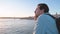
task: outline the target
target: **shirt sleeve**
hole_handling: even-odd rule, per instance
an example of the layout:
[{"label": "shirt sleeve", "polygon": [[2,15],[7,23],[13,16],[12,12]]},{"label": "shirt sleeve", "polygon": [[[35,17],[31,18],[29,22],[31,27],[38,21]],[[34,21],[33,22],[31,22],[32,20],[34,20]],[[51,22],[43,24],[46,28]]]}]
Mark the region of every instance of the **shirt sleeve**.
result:
[{"label": "shirt sleeve", "polygon": [[47,21],[45,17],[43,16],[39,17],[38,19],[36,31],[36,34],[45,34],[46,32],[46,23]]}]

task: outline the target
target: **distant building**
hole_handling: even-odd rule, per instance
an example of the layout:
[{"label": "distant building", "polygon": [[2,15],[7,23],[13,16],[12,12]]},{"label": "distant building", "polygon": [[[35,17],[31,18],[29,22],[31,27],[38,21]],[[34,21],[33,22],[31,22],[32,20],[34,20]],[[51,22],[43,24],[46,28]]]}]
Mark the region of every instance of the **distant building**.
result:
[{"label": "distant building", "polygon": [[60,14],[56,13],[56,14],[52,16],[55,16],[53,17],[60,18]]}]

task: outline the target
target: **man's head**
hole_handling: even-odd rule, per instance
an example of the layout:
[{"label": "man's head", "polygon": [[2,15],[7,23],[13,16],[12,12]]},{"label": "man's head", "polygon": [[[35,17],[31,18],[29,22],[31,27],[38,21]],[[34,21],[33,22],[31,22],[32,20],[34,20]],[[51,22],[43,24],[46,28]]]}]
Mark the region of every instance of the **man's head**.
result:
[{"label": "man's head", "polygon": [[48,8],[47,4],[43,3],[42,3],[38,4],[38,5],[35,11],[35,16],[38,17],[40,15],[44,13],[48,13],[49,12],[49,8]]},{"label": "man's head", "polygon": [[39,9],[42,10],[44,9],[44,13],[48,13],[49,12],[49,8],[48,8],[47,4],[42,3],[37,5],[40,6]]}]

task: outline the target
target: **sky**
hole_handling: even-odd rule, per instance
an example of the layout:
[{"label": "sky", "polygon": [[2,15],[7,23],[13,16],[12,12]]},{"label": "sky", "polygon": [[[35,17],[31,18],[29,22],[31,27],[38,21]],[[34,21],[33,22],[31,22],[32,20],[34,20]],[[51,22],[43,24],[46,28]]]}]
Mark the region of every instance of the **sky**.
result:
[{"label": "sky", "polygon": [[60,1],[60,0],[0,0],[0,17],[23,17],[34,16],[34,12],[36,8],[39,3],[46,3],[49,7],[50,10],[48,11],[52,14],[56,14],[56,11],[59,15],[60,11],[59,8],[60,10],[60,3],[59,5]]}]

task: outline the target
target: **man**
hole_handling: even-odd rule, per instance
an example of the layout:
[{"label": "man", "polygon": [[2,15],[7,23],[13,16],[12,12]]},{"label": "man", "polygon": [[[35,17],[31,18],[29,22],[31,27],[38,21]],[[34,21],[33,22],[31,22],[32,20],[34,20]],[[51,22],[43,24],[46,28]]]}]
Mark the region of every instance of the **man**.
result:
[{"label": "man", "polygon": [[50,16],[46,14],[49,14],[49,9],[47,5],[43,3],[40,4],[39,3],[35,11],[35,19],[37,19],[37,25],[35,34],[58,34],[58,30],[57,29],[55,20]]}]

